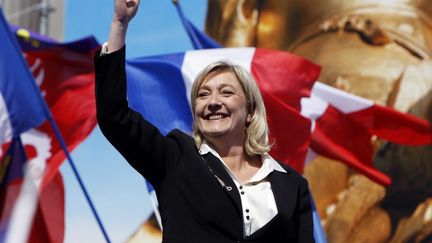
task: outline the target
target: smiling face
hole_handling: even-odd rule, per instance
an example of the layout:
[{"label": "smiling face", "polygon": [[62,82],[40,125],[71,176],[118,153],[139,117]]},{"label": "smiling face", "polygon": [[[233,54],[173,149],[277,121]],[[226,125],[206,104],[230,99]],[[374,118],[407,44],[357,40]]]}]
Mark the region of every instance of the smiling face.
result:
[{"label": "smiling face", "polygon": [[238,141],[244,144],[246,124],[250,122],[250,116],[248,113],[246,97],[242,87],[235,75],[231,72],[226,71],[224,72],[214,73],[210,74],[202,84],[198,90],[197,96],[195,100],[195,108],[194,112],[196,125],[198,129],[205,139],[211,142],[215,139],[225,138],[227,142],[233,142]]}]

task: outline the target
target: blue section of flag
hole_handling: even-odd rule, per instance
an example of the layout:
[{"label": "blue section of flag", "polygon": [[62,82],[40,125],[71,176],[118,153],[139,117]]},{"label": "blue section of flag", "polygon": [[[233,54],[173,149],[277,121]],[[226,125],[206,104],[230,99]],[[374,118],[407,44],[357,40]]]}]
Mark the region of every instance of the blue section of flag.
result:
[{"label": "blue section of flag", "polygon": [[27,30],[18,26],[13,25],[9,25],[11,32],[14,33],[23,52],[39,51],[52,48],[56,48],[67,49],[75,52],[84,53],[97,49],[100,45],[93,36],[88,36],[76,41],[60,43],[53,39],[49,37],[33,32]]},{"label": "blue section of flag", "polygon": [[206,49],[217,48],[221,48],[222,46],[211,38],[209,37],[198,29],[185,17],[179,2],[176,2],[175,5],[180,18],[185,29],[187,33],[191,40],[192,44],[194,47],[194,49]]},{"label": "blue section of flag", "polygon": [[8,220],[6,221],[1,224],[0,225],[0,242],[2,242],[2,243],[6,241],[6,236],[7,230],[6,230],[8,227],[8,223],[9,221]]},{"label": "blue section of flag", "polygon": [[[184,57],[184,53],[178,54],[166,55],[128,60],[126,64],[127,86],[127,91],[128,103],[131,108],[141,113],[145,118],[159,129],[161,133],[166,134],[173,129],[177,128],[187,132],[192,131],[192,114],[186,93],[187,93],[181,70]],[[155,191],[152,185],[146,180],[147,187],[154,211],[160,227],[162,231],[162,225]]]},{"label": "blue section of flag", "polygon": [[154,188],[151,183],[146,180],[146,184],[148,192],[151,193],[155,192]]},{"label": "blue section of flag", "polygon": [[325,233],[322,227],[320,218],[317,211],[314,200],[311,193],[310,198],[311,196],[312,214],[313,220],[314,234],[314,238],[316,243],[327,243]]},{"label": "blue section of flag", "polygon": [[15,136],[25,131],[42,123],[47,118],[39,91],[30,72],[26,63],[23,58],[15,38],[11,33],[8,25],[3,15],[2,11],[0,11],[0,37],[1,41],[0,50],[0,92],[5,101],[11,123],[12,123],[12,129]]},{"label": "blue section of flag", "polygon": [[15,180],[23,178],[24,172],[24,165],[27,159],[24,148],[21,141],[20,136],[13,138],[13,139],[4,157],[0,162],[0,189],[6,186],[11,182]]},{"label": "blue section of flag", "polygon": [[192,115],[186,93],[186,88],[182,77],[181,70],[184,54],[176,54],[128,60],[126,64],[128,101],[130,107],[139,112],[149,121],[157,127],[164,135],[175,128],[188,132],[192,131]]}]

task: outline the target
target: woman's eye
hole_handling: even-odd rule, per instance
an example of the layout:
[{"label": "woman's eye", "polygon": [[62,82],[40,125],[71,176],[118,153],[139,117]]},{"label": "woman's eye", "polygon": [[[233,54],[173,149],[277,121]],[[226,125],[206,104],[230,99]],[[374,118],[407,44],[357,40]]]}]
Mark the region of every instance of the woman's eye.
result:
[{"label": "woman's eye", "polygon": [[208,96],[208,92],[200,92],[199,94],[198,92],[198,97],[204,97]]},{"label": "woman's eye", "polygon": [[222,92],[221,93],[226,96],[228,96],[234,94],[234,92],[230,90],[222,90]]}]

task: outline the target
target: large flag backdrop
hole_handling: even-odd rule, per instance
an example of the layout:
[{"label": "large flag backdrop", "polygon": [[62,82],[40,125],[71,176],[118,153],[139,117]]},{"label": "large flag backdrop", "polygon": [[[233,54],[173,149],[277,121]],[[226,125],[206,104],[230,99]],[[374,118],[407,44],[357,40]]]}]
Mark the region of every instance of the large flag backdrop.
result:
[{"label": "large flag backdrop", "polygon": [[[15,138],[12,142],[7,132],[0,134],[2,149],[0,153],[1,162],[0,173],[3,177],[0,197],[0,232],[1,242],[14,242],[18,241],[39,242],[62,242],[64,235],[64,192],[62,179],[58,169],[65,157],[50,125],[47,121],[39,125],[43,120],[39,121],[33,113],[43,106],[34,101],[30,101],[11,111],[0,108],[0,117],[4,119],[10,117],[12,121],[16,120],[22,123],[38,120],[24,129],[12,123],[11,128],[18,128]],[[34,76],[34,81],[29,74],[31,82],[24,84],[17,82],[22,74],[29,73],[28,68],[22,58],[20,63],[9,56],[1,56],[2,69],[0,71],[2,86],[10,87],[22,84],[14,95],[9,95],[11,88],[1,89],[1,93],[6,99],[7,108],[14,107],[28,99],[28,92],[32,90],[41,93],[45,99],[70,151],[86,138],[96,124],[95,113],[94,84],[94,75],[92,61],[92,51],[99,46],[94,38],[86,38],[78,41],[65,44],[60,44],[51,39],[38,35],[16,27],[9,28],[4,20],[5,31],[14,33],[20,44],[14,48],[20,58],[20,47],[30,68]],[[25,70],[18,71],[14,70],[19,65]],[[13,50],[2,43],[2,48]],[[8,131],[3,128],[3,121],[1,131]],[[22,116],[15,118],[21,112]],[[9,34],[13,43],[14,38]]]},{"label": "large flag backdrop", "polygon": [[[320,83],[316,82],[313,88],[311,97],[303,97],[301,103],[301,114],[312,121],[311,133],[311,141],[305,163],[309,162],[319,154],[343,162],[377,182],[384,185],[388,185],[392,182],[388,176],[375,169],[372,162],[374,153],[371,141],[373,136],[397,143],[409,145],[423,145],[432,143],[432,132],[431,125],[421,119],[397,111],[393,109],[377,105],[368,100],[342,91]],[[220,44],[210,38],[195,27],[184,15],[179,2],[174,2],[184,27],[195,49],[214,48],[221,48]],[[280,99],[276,96],[276,100],[283,101],[273,105],[284,105],[284,103],[299,109],[297,102],[298,97],[288,97]],[[300,172],[304,167],[293,166]],[[266,80],[268,85],[273,85],[272,81]],[[273,91],[278,90],[277,86],[273,87]],[[294,103],[288,101],[294,98]],[[277,130],[280,132],[285,130]]]}]

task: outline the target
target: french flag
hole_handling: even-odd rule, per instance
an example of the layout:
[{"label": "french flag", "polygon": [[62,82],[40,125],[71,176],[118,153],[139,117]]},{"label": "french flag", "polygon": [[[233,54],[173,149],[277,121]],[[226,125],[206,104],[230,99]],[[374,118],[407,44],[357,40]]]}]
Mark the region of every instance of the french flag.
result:
[{"label": "french flag", "polygon": [[[373,154],[372,139],[379,138],[392,142],[407,145],[423,145],[432,143],[431,133],[432,129],[430,124],[426,121],[410,115],[396,111],[390,108],[377,105],[370,101],[328,86],[317,81],[312,90],[312,96],[302,98],[301,113],[312,122],[311,140],[306,162],[311,160],[319,154],[345,163],[377,182],[384,185],[388,185],[392,182],[389,177],[372,167]],[[187,33],[192,43],[195,48],[220,48],[219,44],[200,31],[184,16],[179,2],[174,3]],[[297,105],[293,106],[298,109]]]},{"label": "french flag", "polygon": [[189,97],[192,84],[199,71],[212,62],[225,59],[242,66],[253,74],[261,91],[267,111],[269,128],[274,144],[271,154],[276,159],[287,163],[301,173],[310,138],[311,121],[300,114],[301,98],[310,96],[311,89],[320,72],[320,67],[300,57],[285,52],[254,48],[224,48],[220,49],[194,50],[183,53],[151,57],[140,58],[127,61],[126,67],[128,83],[128,96],[129,106],[140,113],[159,128],[163,134],[175,128],[188,132],[192,131],[192,115]]}]

